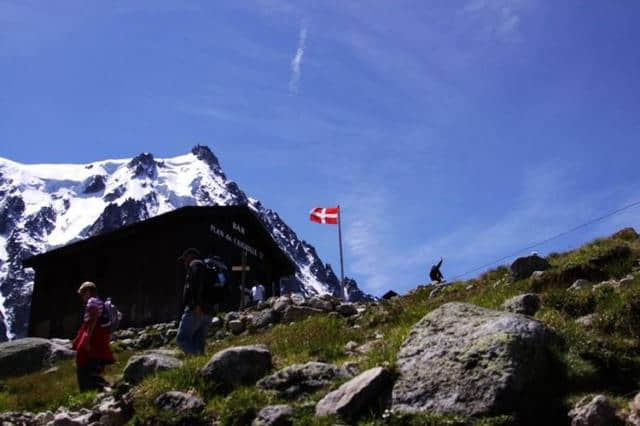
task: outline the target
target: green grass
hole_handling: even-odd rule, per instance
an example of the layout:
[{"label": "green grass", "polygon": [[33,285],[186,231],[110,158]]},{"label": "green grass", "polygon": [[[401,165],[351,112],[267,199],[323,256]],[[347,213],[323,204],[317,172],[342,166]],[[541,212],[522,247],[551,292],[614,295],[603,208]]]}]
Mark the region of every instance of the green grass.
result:
[{"label": "green grass", "polygon": [[[222,425],[247,424],[263,406],[278,403],[290,403],[294,407],[294,425],[328,425],[341,424],[337,418],[315,418],[314,403],[341,382],[292,402],[279,399],[275,394],[251,387],[228,390],[202,380],[197,372],[214,353],[231,346],[255,344],[266,344],[272,353],[275,369],[314,360],[340,364],[346,361],[356,361],[362,371],[382,364],[394,369],[398,350],[414,324],[425,315],[445,303],[455,301],[465,302],[497,310],[507,298],[538,289],[542,297],[542,306],[536,317],[555,331],[558,338],[551,348],[557,361],[554,388],[565,411],[578,397],[593,393],[607,393],[622,406],[640,389],[640,276],[620,290],[606,287],[569,292],[565,289],[572,283],[556,282],[551,286],[540,288],[530,279],[512,282],[506,267],[502,266],[469,281],[451,283],[434,298],[429,298],[432,288],[420,288],[408,295],[371,306],[356,322],[337,317],[317,316],[289,325],[278,325],[270,329],[232,337],[210,344],[204,356],[185,359],[184,365],[179,369],[162,372],[146,379],[135,388],[134,399],[136,414],[131,424],[197,424],[197,419],[169,417],[153,408],[153,400],[160,394],[169,390],[195,391],[207,401],[206,416],[217,419]],[[76,390],[73,363],[60,363],[58,372],[48,376],[34,375],[6,381],[0,389],[0,409],[39,410],[62,404],[86,405],[93,396],[80,394]],[[552,269],[548,272],[558,278],[563,268],[587,263],[617,246],[626,245],[632,249],[632,256],[621,261],[612,260],[602,266],[607,274],[618,277],[628,274],[640,251],[640,239],[624,238],[595,240],[576,251],[549,256]],[[477,419],[429,414],[401,415],[384,415],[377,409],[361,417],[359,425],[506,425],[515,423],[509,416]],[[348,341],[364,343],[372,340],[375,333],[383,333],[383,337],[368,355],[347,355],[343,349]],[[595,314],[594,326],[588,330],[574,319],[587,314]],[[110,370],[120,372],[123,366],[122,361]]]},{"label": "green grass", "polygon": [[[28,375],[4,379],[0,388],[0,411],[29,411],[36,412],[50,410],[55,410],[60,406],[65,406],[71,408],[89,407],[95,395],[95,391],[79,392],[76,377],[75,360],[65,360],[56,364],[57,370],[51,373],[36,372]],[[105,377],[111,384],[119,379],[122,371],[132,352],[122,352],[116,355],[117,360],[116,364],[107,367]]]}]

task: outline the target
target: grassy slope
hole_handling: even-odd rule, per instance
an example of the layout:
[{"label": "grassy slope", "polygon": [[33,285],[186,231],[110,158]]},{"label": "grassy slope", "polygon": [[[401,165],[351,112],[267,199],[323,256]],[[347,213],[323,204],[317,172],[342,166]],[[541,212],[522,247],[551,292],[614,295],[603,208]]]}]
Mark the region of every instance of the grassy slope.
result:
[{"label": "grassy slope", "polygon": [[[286,402],[269,393],[250,387],[237,389],[229,393],[199,379],[196,372],[215,352],[229,346],[260,343],[266,344],[272,352],[276,369],[295,363],[314,360],[338,363],[354,360],[362,370],[385,363],[393,368],[397,351],[412,325],[430,311],[448,301],[462,301],[497,309],[507,298],[537,289],[542,295],[542,307],[535,317],[554,329],[561,338],[554,349],[561,364],[562,387],[559,391],[566,408],[586,393],[607,393],[622,405],[629,400],[640,387],[640,278],[619,290],[608,288],[570,293],[565,290],[571,283],[556,282],[542,287],[528,279],[513,283],[509,281],[507,268],[501,267],[473,280],[454,283],[433,299],[428,298],[431,289],[423,288],[403,297],[388,301],[370,309],[354,323],[346,319],[319,316],[291,325],[279,325],[265,332],[234,337],[209,345],[206,356],[187,359],[183,368],[159,374],[144,381],[135,391],[136,416],[131,423],[152,424],[159,422],[194,424],[196,419],[171,419],[154,410],[152,400],[166,390],[195,390],[206,399],[208,412],[218,417],[224,425],[246,425],[259,409],[266,405]],[[53,407],[60,403],[86,403],[90,397],[73,391],[75,376],[71,364],[63,363],[58,372],[50,375],[32,375],[7,381],[0,393],[0,409],[36,410]],[[640,240],[610,238],[595,241],[573,252],[551,255],[549,259],[555,272],[575,264],[584,263],[618,245],[627,245],[632,249],[634,259],[640,256]],[[360,421],[362,425],[429,424],[465,424],[469,420],[457,417],[430,416],[388,417],[374,411]],[[313,405],[329,388],[295,402],[296,424],[333,425],[336,419],[317,419],[313,417]],[[342,348],[349,340],[363,343],[373,340],[373,335],[379,332],[385,335],[367,356],[347,356]],[[631,271],[632,261],[611,261],[602,268],[612,275],[619,278]],[[578,316],[596,313],[594,328],[587,329],[573,322]],[[476,424],[508,424],[509,418],[475,419]],[[119,372],[129,353],[120,355],[120,365],[110,371]],[[55,392],[50,391],[53,383],[57,383]]]}]

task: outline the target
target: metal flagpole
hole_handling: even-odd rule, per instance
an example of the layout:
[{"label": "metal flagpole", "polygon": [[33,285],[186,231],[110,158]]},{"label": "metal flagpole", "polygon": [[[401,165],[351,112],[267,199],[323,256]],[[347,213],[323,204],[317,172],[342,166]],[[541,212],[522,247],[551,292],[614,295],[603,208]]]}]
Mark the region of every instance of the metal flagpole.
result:
[{"label": "metal flagpole", "polygon": [[340,205],[338,205],[338,223],[339,245],[340,259],[341,281],[340,281],[342,293],[342,298],[346,300],[345,294],[344,281],[344,277],[343,254],[342,244],[341,229],[341,222],[342,222]]}]

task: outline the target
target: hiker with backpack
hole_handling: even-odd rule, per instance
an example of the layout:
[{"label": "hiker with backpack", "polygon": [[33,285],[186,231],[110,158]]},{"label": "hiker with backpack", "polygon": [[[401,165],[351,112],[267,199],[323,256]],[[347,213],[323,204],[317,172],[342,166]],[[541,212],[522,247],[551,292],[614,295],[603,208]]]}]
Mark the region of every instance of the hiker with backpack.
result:
[{"label": "hiker with backpack", "polygon": [[205,265],[198,250],[194,248],[189,248],[177,259],[183,263],[186,273],[183,295],[184,310],[180,322],[176,339],[177,344],[187,355],[203,354],[209,325],[217,304],[221,301],[216,299],[220,294],[213,281],[219,281],[226,271],[219,271],[215,264],[209,262],[209,266]]},{"label": "hiker with backpack", "polygon": [[[115,309],[110,303],[105,310],[105,303],[97,297],[97,286],[92,282],[87,281],[80,286],[77,292],[84,303],[83,322],[73,342],[73,348],[76,352],[77,379],[80,391],[93,390],[102,390],[110,385],[102,376],[106,365],[113,364],[115,360],[109,346],[111,335],[112,317],[113,313],[111,308]],[[116,322],[120,318],[115,318]]]},{"label": "hiker with backpack", "polygon": [[440,260],[437,264],[432,266],[430,272],[430,278],[432,282],[435,281],[440,284],[443,280],[443,276],[440,270],[440,268],[443,262],[443,258],[440,258]]}]

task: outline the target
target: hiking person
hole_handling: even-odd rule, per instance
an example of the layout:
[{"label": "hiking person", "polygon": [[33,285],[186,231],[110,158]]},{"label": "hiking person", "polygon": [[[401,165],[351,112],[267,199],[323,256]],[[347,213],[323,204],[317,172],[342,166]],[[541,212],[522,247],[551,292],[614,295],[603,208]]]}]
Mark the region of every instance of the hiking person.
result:
[{"label": "hiking person", "polygon": [[251,294],[252,302],[253,304],[257,304],[259,302],[264,300],[264,296],[265,290],[264,286],[260,283],[256,281],[251,289]]},{"label": "hiking person", "polygon": [[211,315],[213,307],[209,305],[205,299],[205,288],[207,276],[206,268],[198,250],[194,248],[188,248],[177,260],[182,262],[186,270],[186,274],[183,295],[184,310],[180,322],[176,338],[176,343],[186,354],[190,355],[203,354],[209,325],[211,321]]},{"label": "hiking person", "polygon": [[76,352],[77,379],[80,391],[93,390],[91,389],[102,390],[109,387],[109,383],[101,376],[106,365],[113,364],[115,360],[109,346],[111,334],[108,324],[112,323],[110,318],[106,318],[104,306],[104,302],[97,297],[97,287],[93,282],[87,281],[80,286],[77,292],[84,304],[83,321],[73,342],[73,348]]},{"label": "hiking person", "polygon": [[443,276],[440,270],[440,268],[443,262],[444,261],[441,257],[440,260],[437,264],[432,266],[429,275],[431,280],[440,283],[443,281]]}]

